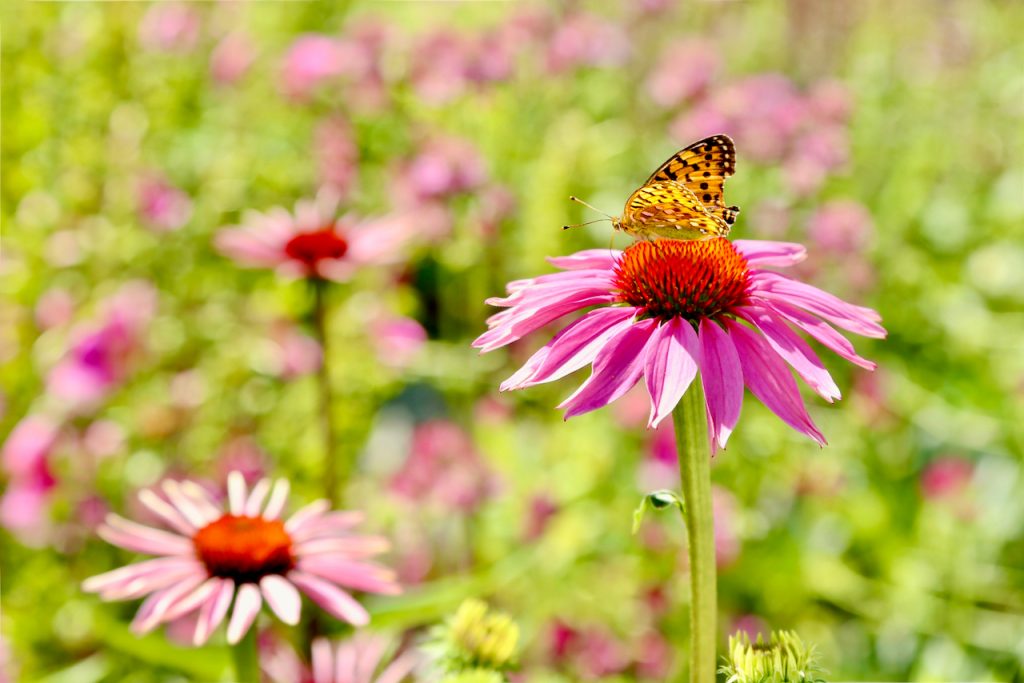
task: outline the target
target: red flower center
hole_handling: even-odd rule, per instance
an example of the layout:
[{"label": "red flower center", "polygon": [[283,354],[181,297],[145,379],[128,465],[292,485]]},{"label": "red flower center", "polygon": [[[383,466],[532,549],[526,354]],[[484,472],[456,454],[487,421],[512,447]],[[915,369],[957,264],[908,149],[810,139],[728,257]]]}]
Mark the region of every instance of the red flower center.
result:
[{"label": "red flower center", "polygon": [[233,579],[237,583],[256,583],[265,576],[272,574],[284,574],[294,567],[294,558],[292,552],[292,539],[285,529],[283,522],[255,517],[225,515],[201,529],[193,536],[193,543],[198,557],[211,576]]},{"label": "red flower center", "polygon": [[348,243],[335,229],[333,225],[329,225],[313,232],[300,233],[288,241],[284,248],[285,253],[291,258],[302,262],[309,267],[313,267],[321,260],[342,258],[348,250]]},{"label": "red flower center", "polygon": [[749,272],[746,260],[726,238],[716,238],[705,240],[661,240],[635,243],[626,249],[615,267],[615,285],[619,292],[621,301],[642,309],[645,316],[667,320],[678,316],[696,322],[703,318],[712,318],[745,303],[749,283]]}]

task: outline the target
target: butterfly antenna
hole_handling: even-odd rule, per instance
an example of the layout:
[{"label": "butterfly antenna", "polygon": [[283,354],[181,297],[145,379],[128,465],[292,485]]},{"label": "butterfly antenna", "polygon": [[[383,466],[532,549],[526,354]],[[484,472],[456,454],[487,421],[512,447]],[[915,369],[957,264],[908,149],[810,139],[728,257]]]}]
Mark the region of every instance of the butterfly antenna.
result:
[{"label": "butterfly antenna", "polygon": [[605,216],[608,219],[612,221],[613,217],[606,213],[600,210],[575,196],[570,196],[569,198],[570,200],[585,206]]},{"label": "butterfly antenna", "polygon": [[578,224],[563,225],[563,230],[566,230],[572,228],[580,227],[611,219],[601,218],[601,219],[597,219],[590,221]]}]

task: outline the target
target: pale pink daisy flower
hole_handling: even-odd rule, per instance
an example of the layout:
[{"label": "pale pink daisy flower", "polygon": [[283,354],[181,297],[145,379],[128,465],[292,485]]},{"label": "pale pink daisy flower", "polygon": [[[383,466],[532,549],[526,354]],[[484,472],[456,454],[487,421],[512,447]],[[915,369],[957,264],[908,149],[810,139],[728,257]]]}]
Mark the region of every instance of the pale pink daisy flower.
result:
[{"label": "pale pink daisy flower", "polygon": [[345,640],[333,643],[325,638],[318,638],[313,641],[311,649],[311,667],[307,666],[288,645],[278,644],[274,647],[264,649],[261,658],[261,669],[273,683],[398,683],[414,680],[413,675],[416,669],[425,659],[420,653],[412,650],[392,656],[393,647],[387,637],[366,632],[360,632]]},{"label": "pale pink daisy flower", "polygon": [[338,198],[333,192],[321,191],[314,200],[300,200],[292,213],[278,206],[265,213],[247,212],[243,226],[222,229],[215,238],[215,244],[221,252],[245,266],[275,268],[284,276],[318,278],[336,281],[347,281],[362,266],[395,262],[405,245],[413,235],[402,221],[385,218],[358,223],[350,218],[337,218]]},{"label": "pale pink daisy flower", "polygon": [[824,444],[824,438],[808,414],[787,364],[829,403],[841,394],[815,352],[792,328],[801,330],[841,357],[870,370],[876,366],[855,353],[853,346],[833,326],[868,337],[885,337],[877,312],[850,304],[819,289],[763,267],[787,267],[804,259],[806,253],[801,244],[717,238],[699,241],[664,240],[634,243],[623,252],[599,249],[550,260],[564,272],[508,283],[508,297],[487,300],[489,304],[507,308],[488,319],[489,330],[473,342],[484,352],[506,346],[568,314],[595,307],[562,330],[501,385],[502,390],[517,389],[556,380],[591,364],[592,374],[562,405],[566,418],[592,411],[620,398],[643,377],[652,401],[648,426],[655,427],[670,414],[700,370],[711,434],[722,448],[739,419],[744,386],[789,426]]},{"label": "pale pink daisy flower", "polygon": [[120,548],[160,556],[87,579],[82,588],[107,600],[128,600],[147,596],[131,624],[134,632],[142,634],[198,611],[191,642],[202,646],[231,611],[227,629],[228,643],[235,644],[246,634],[266,601],[273,613],[289,626],[299,623],[301,608],[300,590],[335,618],[361,626],[369,622],[368,612],[342,587],[387,595],[400,592],[392,571],[366,559],[388,550],[386,538],[353,534],[352,528],[363,519],[362,513],[330,511],[328,500],[315,500],[284,521],[280,519],[290,490],[287,480],[262,479],[249,489],[241,472],[231,472],[227,484],[227,512],[198,483],[164,480],[161,494],[149,488],[139,493],[139,501],[174,531],[148,527],[110,513],[98,531],[101,537]]}]

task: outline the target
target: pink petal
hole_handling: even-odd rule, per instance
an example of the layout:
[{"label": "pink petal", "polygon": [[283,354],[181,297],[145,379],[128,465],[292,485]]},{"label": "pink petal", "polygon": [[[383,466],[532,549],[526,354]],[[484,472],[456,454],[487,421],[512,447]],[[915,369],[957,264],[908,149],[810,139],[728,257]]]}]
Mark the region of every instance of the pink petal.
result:
[{"label": "pink petal", "polygon": [[195,575],[152,594],[142,603],[131,624],[131,629],[134,633],[143,634],[150,631],[162,622],[167,611],[184,596],[190,593],[206,579],[205,575]]},{"label": "pink petal", "polygon": [[780,319],[773,313],[760,307],[740,307],[736,314],[755,325],[764,335],[767,342],[819,395],[829,402],[842,397],[838,387],[813,350]]},{"label": "pink petal", "polygon": [[559,268],[567,270],[573,270],[594,268],[603,269],[611,269],[621,255],[622,251],[607,249],[591,249],[578,252],[569,256],[549,257],[548,262]]},{"label": "pink petal", "polygon": [[285,530],[294,535],[300,533],[305,525],[313,522],[330,508],[330,503],[325,499],[318,499],[301,508],[288,519],[285,523]]},{"label": "pink petal", "polygon": [[700,372],[715,441],[723,449],[731,433],[738,421],[742,406],[743,392],[743,376],[737,352],[729,336],[721,327],[711,320],[703,319],[699,327],[699,339],[701,346],[701,363]]},{"label": "pink petal", "polygon": [[729,320],[727,324],[742,364],[744,381],[753,394],[784,422],[798,431],[809,436],[822,445],[826,443],[824,437],[814,424],[804,406],[796,383],[783,361],[760,336],[739,323]]},{"label": "pink petal", "polygon": [[333,649],[329,641],[325,638],[320,637],[314,640],[312,647],[312,664],[314,683],[339,683],[334,677],[333,654]]},{"label": "pink petal", "polygon": [[236,516],[241,516],[244,511],[246,499],[248,495],[247,487],[244,476],[240,471],[232,471],[228,474],[227,481],[227,486],[230,514]]},{"label": "pink petal", "polygon": [[262,594],[272,611],[285,623],[289,625],[294,625],[298,623],[301,612],[301,598],[295,586],[283,577],[279,575],[267,575],[261,579],[260,586]]},{"label": "pink petal", "polygon": [[166,478],[162,483],[161,488],[171,503],[187,520],[198,528],[202,528],[216,519],[218,515],[205,510],[183,491],[180,482]]},{"label": "pink petal", "polygon": [[192,524],[171,505],[165,501],[150,489],[142,489],[138,494],[138,500],[147,508],[159,517],[171,527],[177,531],[187,536],[191,536],[197,531],[197,527]]},{"label": "pink petal", "polygon": [[528,308],[516,308],[514,317],[503,319],[499,326],[487,331],[475,340],[472,345],[484,352],[490,351],[515,341],[570,313],[598,304],[612,303],[615,299],[614,295],[593,287],[593,289],[573,290],[541,306],[532,306]]},{"label": "pink petal", "polygon": [[246,503],[243,514],[249,517],[257,517],[270,488],[270,479],[262,478],[254,486]]},{"label": "pink petal", "polygon": [[518,389],[559,379],[591,363],[608,340],[631,324],[631,319],[636,315],[636,308],[600,308],[588,313],[562,330],[544,347],[528,360],[523,369],[501,384],[500,390]]},{"label": "pink petal", "polygon": [[210,599],[203,603],[198,616],[193,637],[193,645],[198,646],[204,645],[212,634],[224,619],[230,606],[235,586],[234,581],[230,579],[221,579]]},{"label": "pink petal", "polygon": [[163,621],[171,621],[194,611],[213,596],[220,584],[220,579],[211,577],[202,584],[196,588],[189,594],[181,598],[168,608],[161,619]]},{"label": "pink petal", "polygon": [[378,677],[375,683],[399,683],[414,670],[420,661],[419,655],[415,652],[407,652],[393,661]]},{"label": "pink petal", "polygon": [[290,487],[290,482],[284,478],[276,480],[270,498],[262,515],[264,519],[272,520],[277,519],[280,515],[288,498]]},{"label": "pink petal", "polygon": [[880,318],[877,312],[870,309],[849,304],[822,290],[775,273],[764,271],[755,274],[751,279],[754,289],[754,294],[759,297],[788,304],[799,307],[822,318],[843,329],[866,337],[881,338],[886,337],[886,331],[878,322]]},{"label": "pink petal", "polygon": [[690,385],[697,373],[700,356],[700,343],[689,321],[674,317],[655,332],[647,349],[644,372],[647,388],[652,402],[648,428],[655,428],[675,407]]},{"label": "pink petal", "polygon": [[82,589],[87,592],[104,592],[120,588],[124,589],[134,582],[154,576],[161,576],[168,573],[173,575],[179,571],[188,570],[194,571],[201,567],[195,560],[178,557],[161,557],[129,565],[85,579],[82,583]]},{"label": "pink petal", "polygon": [[327,612],[336,618],[346,621],[356,626],[365,626],[369,621],[369,613],[347,593],[334,585],[324,580],[297,570],[293,570],[288,575],[289,579]]},{"label": "pink petal", "polygon": [[340,560],[335,557],[310,556],[301,558],[297,566],[301,570],[355,590],[385,594],[397,594],[402,591],[396,581],[395,573],[389,569],[373,564]]},{"label": "pink petal", "polygon": [[858,355],[850,342],[827,323],[804,311],[779,301],[759,301],[795,325],[823,345],[841,357],[861,367],[871,370],[876,369],[876,364]]},{"label": "pink petal", "polygon": [[327,514],[323,514],[305,522],[297,529],[289,529],[293,542],[298,543],[315,538],[347,535],[353,527],[357,526],[365,521],[365,514],[360,511],[335,511]]},{"label": "pink petal", "polygon": [[229,644],[233,645],[238,643],[249,629],[259,612],[262,604],[260,590],[255,584],[245,583],[240,586],[235,601],[234,607],[227,631],[227,640]]},{"label": "pink petal", "polygon": [[638,380],[644,369],[645,348],[655,330],[656,320],[648,319],[630,325],[609,340],[595,357],[592,374],[575,392],[557,407],[566,409],[565,419],[588,412],[606,405],[625,394]]},{"label": "pink petal", "polygon": [[772,266],[783,267],[797,264],[806,258],[806,248],[798,243],[755,240],[735,240],[731,243],[739,253],[743,255],[750,266]]},{"label": "pink petal", "polygon": [[371,557],[388,551],[391,547],[388,539],[378,536],[344,536],[312,539],[295,545],[296,554],[300,556],[324,554],[342,555],[352,559]]},{"label": "pink petal", "polygon": [[192,541],[179,535],[141,525],[122,518],[115,514],[109,514],[104,523],[96,530],[99,536],[110,543],[132,551],[157,555],[182,555],[189,556],[193,554],[193,546]]}]

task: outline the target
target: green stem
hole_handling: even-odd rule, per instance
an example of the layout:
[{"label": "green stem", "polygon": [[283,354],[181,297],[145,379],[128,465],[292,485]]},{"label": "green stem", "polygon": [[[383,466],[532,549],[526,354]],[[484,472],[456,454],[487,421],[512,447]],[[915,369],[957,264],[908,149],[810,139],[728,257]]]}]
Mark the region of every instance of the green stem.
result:
[{"label": "green stem", "polygon": [[316,336],[322,351],[322,361],[317,374],[320,391],[320,415],[324,444],[323,478],[325,495],[334,508],[339,502],[339,493],[343,485],[344,472],[339,472],[339,455],[336,449],[336,435],[330,378],[330,355],[329,336],[326,319],[327,315],[326,294],[327,282],[321,279],[317,279],[312,282],[314,291],[314,301],[313,320]]},{"label": "green stem", "polygon": [[232,655],[234,662],[236,675],[238,683],[259,683],[260,677],[257,637],[257,630],[254,624],[242,639],[232,649]]},{"label": "green stem", "polygon": [[685,521],[687,528],[691,594],[690,631],[691,645],[690,683],[713,683],[716,679],[716,636],[717,596],[714,527],[710,477],[711,459],[704,394],[699,375],[692,383],[673,413],[676,441],[681,474],[682,492],[686,510]]}]

